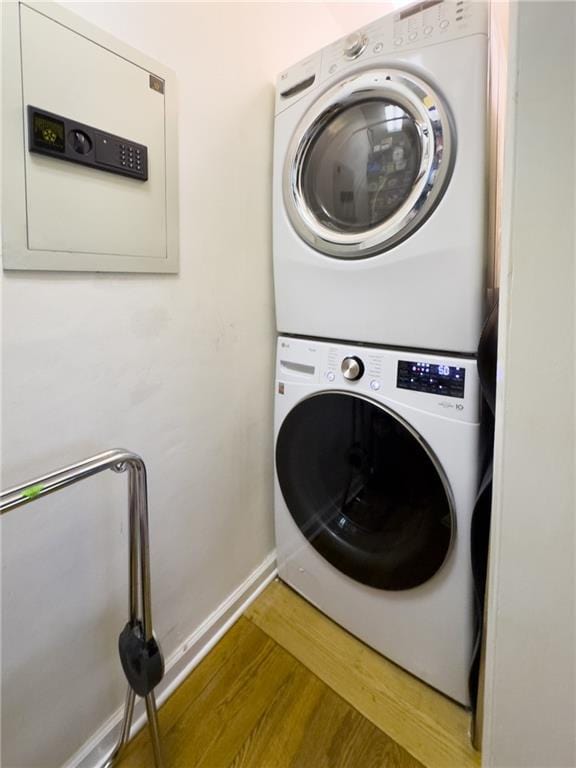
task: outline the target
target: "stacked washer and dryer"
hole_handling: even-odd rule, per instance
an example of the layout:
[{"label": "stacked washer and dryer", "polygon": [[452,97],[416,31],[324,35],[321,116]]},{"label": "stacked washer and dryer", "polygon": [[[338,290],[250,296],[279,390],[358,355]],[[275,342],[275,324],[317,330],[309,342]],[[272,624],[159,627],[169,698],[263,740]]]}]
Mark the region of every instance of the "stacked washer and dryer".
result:
[{"label": "stacked washer and dryer", "polygon": [[480,396],[475,354],[486,309],[487,243],[487,118],[488,12],[485,4],[468,1],[427,0],[392,14],[329,46],[279,76],[276,102],[274,176],[274,266],[278,333],[275,408],[276,491],[275,512],[279,576],[330,617],[376,650],[459,702],[469,704],[468,679],[473,643],[473,593],[469,529],[479,480]]}]

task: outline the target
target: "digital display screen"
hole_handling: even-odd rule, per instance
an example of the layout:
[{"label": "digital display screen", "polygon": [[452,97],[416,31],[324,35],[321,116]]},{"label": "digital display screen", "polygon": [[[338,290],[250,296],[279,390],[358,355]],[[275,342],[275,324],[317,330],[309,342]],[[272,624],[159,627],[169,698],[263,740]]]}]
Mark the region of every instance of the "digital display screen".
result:
[{"label": "digital display screen", "polygon": [[36,112],[33,115],[33,134],[34,144],[41,148],[59,152],[65,152],[65,131],[64,122]]},{"label": "digital display screen", "polygon": [[397,375],[397,387],[399,388],[451,397],[464,398],[465,368],[443,364],[433,364],[425,362],[407,361],[399,361]]},{"label": "digital display screen", "polygon": [[425,0],[425,2],[421,2],[414,5],[405,10],[400,13],[400,20],[403,20],[429,8],[433,7],[442,3],[444,0]]}]

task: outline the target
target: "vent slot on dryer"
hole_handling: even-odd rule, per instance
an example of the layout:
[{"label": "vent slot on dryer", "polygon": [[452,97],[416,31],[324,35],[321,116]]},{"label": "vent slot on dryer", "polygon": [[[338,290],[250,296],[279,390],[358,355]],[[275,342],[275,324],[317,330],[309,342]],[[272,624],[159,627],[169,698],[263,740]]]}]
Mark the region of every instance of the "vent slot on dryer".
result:
[{"label": "vent slot on dryer", "polygon": [[280,95],[283,98],[289,98],[301,92],[312,85],[315,80],[315,75],[313,75],[300,82],[286,90],[281,92]]}]

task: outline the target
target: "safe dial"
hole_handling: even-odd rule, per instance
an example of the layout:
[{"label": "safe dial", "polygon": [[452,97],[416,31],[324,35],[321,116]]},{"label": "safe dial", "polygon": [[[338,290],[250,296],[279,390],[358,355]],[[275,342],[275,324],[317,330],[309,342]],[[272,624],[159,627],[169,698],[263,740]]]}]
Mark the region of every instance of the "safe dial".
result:
[{"label": "safe dial", "polygon": [[72,129],[69,134],[69,140],[75,152],[82,155],[88,154],[92,148],[92,142],[89,136],[84,131],[77,129]]},{"label": "safe dial", "polygon": [[360,358],[353,356],[348,356],[343,359],[341,366],[342,375],[348,380],[353,381],[359,380],[364,373],[364,365]]}]

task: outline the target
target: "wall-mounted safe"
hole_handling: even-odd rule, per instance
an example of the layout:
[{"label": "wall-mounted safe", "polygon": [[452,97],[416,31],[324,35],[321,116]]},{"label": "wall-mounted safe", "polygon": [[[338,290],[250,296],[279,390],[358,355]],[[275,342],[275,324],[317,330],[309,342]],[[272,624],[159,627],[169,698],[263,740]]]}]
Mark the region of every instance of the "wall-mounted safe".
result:
[{"label": "wall-mounted safe", "polygon": [[4,4],[3,45],[5,56],[3,91],[3,269],[145,272],[178,272],[178,178],[175,76],[170,70],[53,3],[14,2]]}]

